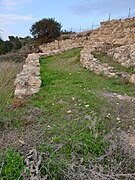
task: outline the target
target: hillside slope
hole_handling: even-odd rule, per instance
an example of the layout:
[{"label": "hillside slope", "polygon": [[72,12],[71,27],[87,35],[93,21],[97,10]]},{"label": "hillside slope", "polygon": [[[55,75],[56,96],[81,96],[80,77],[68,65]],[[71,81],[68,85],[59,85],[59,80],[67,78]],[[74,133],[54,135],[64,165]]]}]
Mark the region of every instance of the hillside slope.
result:
[{"label": "hillside slope", "polygon": [[[123,178],[128,179],[133,179],[135,176],[134,152],[135,153],[134,139],[135,135],[134,128],[135,130],[135,86],[115,78],[109,78],[97,75],[81,66],[79,59],[80,59],[80,49],[73,49],[62,54],[40,59],[42,86],[40,92],[27,99],[18,107],[14,107],[14,103],[7,108],[1,123],[1,131],[0,148],[4,150],[10,145],[24,154],[25,160],[30,161],[29,157],[36,157],[36,160],[33,160],[34,165],[33,166],[38,168],[39,175],[35,172],[34,176],[39,178],[56,179],[104,179],[119,179]],[[28,154],[32,149],[36,149],[39,155],[34,155],[35,151],[31,151],[32,155]],[[2,171],[0,178],[7,177],[9,176]],[[3,164],[2,169],[6,168],[6,164]],[[30,176],[33,176],[32,171],[30,171]],[[30,164],[27,164],[28,168],[30,168]],[[40,161],[40,166],[37,165]]]}]

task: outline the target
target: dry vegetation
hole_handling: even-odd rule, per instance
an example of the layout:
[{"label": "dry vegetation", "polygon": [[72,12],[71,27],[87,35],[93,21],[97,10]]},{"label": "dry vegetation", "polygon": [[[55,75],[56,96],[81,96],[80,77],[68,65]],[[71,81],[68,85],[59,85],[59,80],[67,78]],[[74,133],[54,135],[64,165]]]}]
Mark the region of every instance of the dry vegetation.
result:
[{"label": "dry vegetation", "polygon": [[22,66],[22,64],[13,62],[6,62],[2,61],[4,62],[0,62],[0,115],[1,113],[0,119],[0,123],[4,122],[5,120],[4,118],[7,113],[9,106],[11,103],[13,98],[14,88],[14,81],[17,74],[21,70]]}]

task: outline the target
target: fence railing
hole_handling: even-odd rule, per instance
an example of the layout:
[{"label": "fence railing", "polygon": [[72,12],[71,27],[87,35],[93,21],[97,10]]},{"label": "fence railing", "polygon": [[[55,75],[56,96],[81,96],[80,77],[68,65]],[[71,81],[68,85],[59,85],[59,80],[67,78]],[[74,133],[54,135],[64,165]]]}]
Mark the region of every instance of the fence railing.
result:
[{"label": "fence railing", "polygon": [[[93,24],[89,25],[91,26],[85,27],[82,25],[81,25],[77,28],[68,28],[68,31],[75,32],[80,32],[89,30],[93,30],[99,28],[100,26],[101,25],[94,22],[91,23]],[[115,17],[113,18],[113,17],[112,13],[108,13],[108,15],[106,19],[102,20],[102,22],[106,21],[110,21],[112,19],[116,19],[130,18],[135,17],[135,13],[133,12],[131,8],[129,8],[127,12],[127,15],[121,17],[119,16],[120,17]]]}]

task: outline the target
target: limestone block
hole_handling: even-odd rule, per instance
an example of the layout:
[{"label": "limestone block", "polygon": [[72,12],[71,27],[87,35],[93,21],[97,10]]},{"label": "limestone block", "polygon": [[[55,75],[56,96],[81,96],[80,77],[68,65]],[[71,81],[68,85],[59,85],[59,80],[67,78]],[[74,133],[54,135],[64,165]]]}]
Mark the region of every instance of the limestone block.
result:
[{"label": "limestone block", "polygon": [[41,85],[41,79],[40,81],[39,77],[35,76],[30,76],[28,80],[28,86],[33,86],[40,87]]},{"label": "limestone block", "polygon": [[130,83],[135,84],[135,74],[132,74],[129,81]]},{"label": "limestone block", "polygon": [[14,94],[16,97],[21,99],[26,96],[27,92],[26,94],[27,90],[28,89],[19,89],[17,88],[14,93]]},{"label": "limestone block", "polygon": [[112,78],[110,77],[115,77],[117,75],[114,73],[110,73],[109,72],[108,77]]}]

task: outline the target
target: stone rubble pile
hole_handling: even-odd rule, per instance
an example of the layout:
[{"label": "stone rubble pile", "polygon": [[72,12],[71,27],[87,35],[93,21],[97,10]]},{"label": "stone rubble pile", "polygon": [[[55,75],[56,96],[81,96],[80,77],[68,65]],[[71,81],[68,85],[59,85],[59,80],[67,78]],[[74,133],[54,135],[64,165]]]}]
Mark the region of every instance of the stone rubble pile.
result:
[{"label": "stone rubble pile", "polygon": [[40,74],[40,70],[39,55],[35,53],[31,54],[29,54],[26,60],[24,66],[23,64],[23,69],[21,73],[17,75],[16,79],[14,83],[15,87],[16,87],[15,92],[15,97],[20,98],[24,98],[38,92],[40,90],[41,84]]}]

